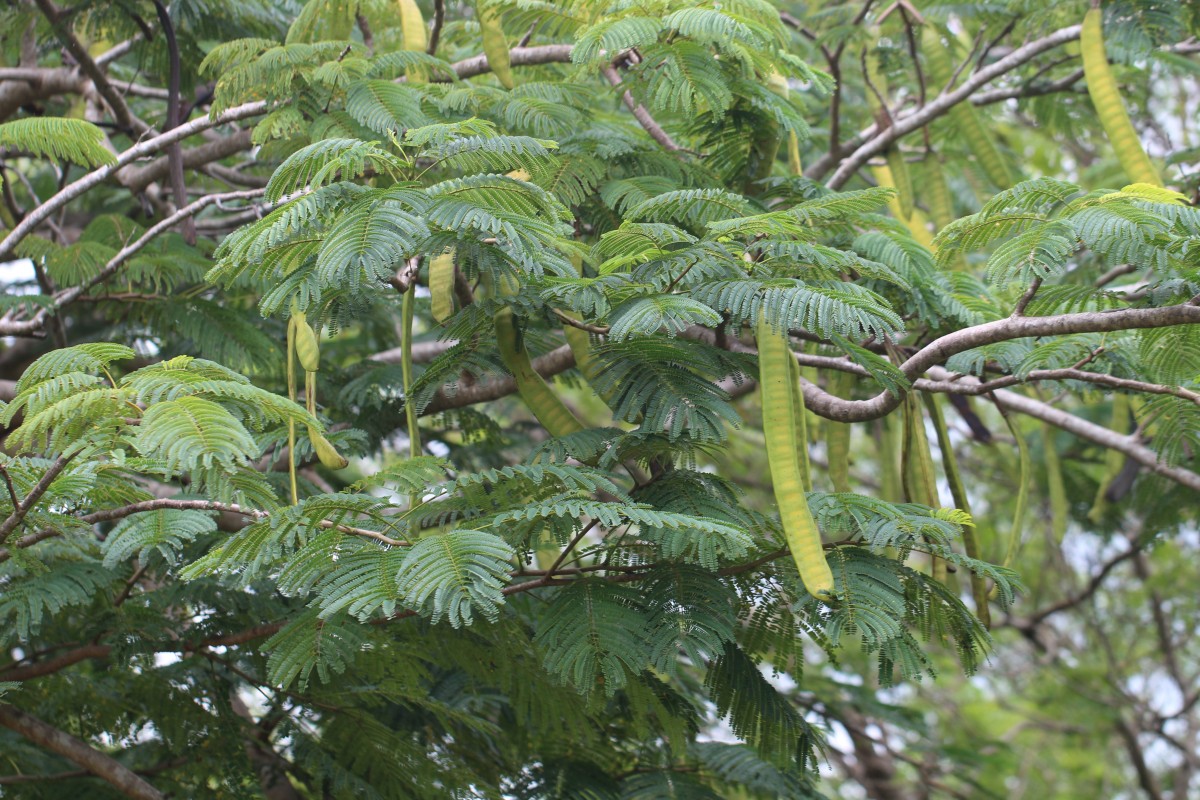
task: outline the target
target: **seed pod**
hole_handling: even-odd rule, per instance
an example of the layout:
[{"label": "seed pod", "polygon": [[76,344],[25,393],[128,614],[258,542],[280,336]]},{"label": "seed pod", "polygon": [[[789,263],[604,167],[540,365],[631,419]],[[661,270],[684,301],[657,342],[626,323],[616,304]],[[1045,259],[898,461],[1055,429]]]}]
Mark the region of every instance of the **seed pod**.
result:
[{"label": "seed pod", "polygon": [[[835,492],[845,493],[852,491],[849,479],[849,459],[852,428],[850,424],[825,420],[827,456],[829,465],[829,474]],[[840,397],[847,397],[852,389],[855,378],[851,373],[837,372],[830,379],[829,392]]]},{"label": "seed pod", "polygon": [[397,3],[402,30],[402,49],[408,51],[416,51],[423,52],[427,49],[428,41],[428,32],[421,12],[415,0],[397,0]]},{"label": "seed pod", "polygon": [[793,365],[795,361],[785,335],[772,330],[764,320],[760,320],[757,329],[764,430],[768,462],[775,496],[788,545],[806,590],[815,597],[824,601],[832,600],[834,587],[833,575],[823,550],[820,532],[807,503],[798,448],[799,428],[797,409],[803,410],[803,402]]},{"label": "seed pod", "polygon": [[582,430],[583,426],[552,390],[542,377],[533,367],[527,352],[521,344],[511,307],[503,307],[495,314],[493,320],[500,357],[514,378],[519,394],[529,409],[548,432],[555,437],[563,436]]},{"label": "seed pod", "polygon": [[[993,138],[981,120],[974,106],[969,101],[953,105],[947,113],[958,134],[967,144],[992,183],[1000,189],[1010,188],[1016,181],[1012,167],[999,151]],[[931,25],[926,25],[922,35],[922,54],[925,59],[928,73],[934,92],[940,91],[949,84],[954,71],[949,52],[936,29]]]},{"label": "seed pod", "polygon": [[1138,135],[1131,122],[1109,65],[1103,35],[1103,12],[1094,6],[1085,14],[1080,39],[1080,48],[1088,91],[1101,123],[1123,169],[1131,182],[1163,186],[1161,177],[1140,143]]},{"label": "seed pod", "polygon": [[431,296],[432,314],[435,320],[441,324],[453,314],[453,288],[455,276],[455,249],[448,248],[440,254],[431,259],[429,269],[429,288]]},{"label": "seed pod", "polygon": [[897,210],[901,220],[906,222],[910,220],[913,214],[914,202],[914,195],[911,177],[907,162],[898,147],[892,147],[885,154],[886,159],[896,191]]},{"label": "seed pod", "polygon": [[[944,418],[941,412],[937,395],[926,393],[922,395],[927,410],[934,424],[942,457],[943,467],[955,505],[959,510],[971,514],[969,499],[962,481],[954,450]],[[986,628],[991,628],[990,611],[986,581],[982,576],[972,571],[970,575],[971,588],[976,607],[976,615]],[[962,526],[962,534],[964,547],[968,556],[977,559],[981,558],[981,551],[976,524]]]},{"label": "seed pod", "polygon": [[294,311],[292,316],[295,326],[295,339],[296,355],[303,369],[309,372],[315,372],[319,371],[320,356],[318,339],[313,329],[307,322],[304,312]]},{"label": "seed pod", "polygon": [[331,469],[336,470],[344,469],[348,464],[348,460],[339,453],[334,447],[315,427],[309,426],[308,431],[309,438],[315,452],[321,464]]},{"label": "seed pod", "polygon": [[502,28],[498,10],[486,0],[476,0],[475,6],[477,15],[481,28],[483,50],[490,68],[504,88],[511,90],[514,86],[510,61],[509,44]]}]

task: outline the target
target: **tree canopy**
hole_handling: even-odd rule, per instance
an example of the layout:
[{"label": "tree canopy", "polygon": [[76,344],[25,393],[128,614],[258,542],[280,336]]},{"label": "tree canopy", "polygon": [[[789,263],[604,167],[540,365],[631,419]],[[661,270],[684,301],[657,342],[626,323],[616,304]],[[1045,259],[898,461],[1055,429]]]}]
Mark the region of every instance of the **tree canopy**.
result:
[{"label": "tree canopy", "polygon": [[1200,442],[1200,137],[1196,127],[1200,5],[1158,0],[1031,2],[671,0],[15,0],[0,13],[0,385],[0,797],[512,798],[516,799],[1118,797],[1183,800],[1200,781],[1200,655],[1194,635]]}]

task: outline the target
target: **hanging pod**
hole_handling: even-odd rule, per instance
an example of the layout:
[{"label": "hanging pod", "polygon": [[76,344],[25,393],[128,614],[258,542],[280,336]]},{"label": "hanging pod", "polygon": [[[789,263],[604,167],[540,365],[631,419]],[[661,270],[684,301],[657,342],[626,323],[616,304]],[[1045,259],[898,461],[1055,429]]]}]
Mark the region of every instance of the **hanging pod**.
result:
[{"label": "hanging pod", "polygon": [[[955,507],[970,515],[969,499],[962,481],[950,435],[936,395],[926,392],[923,397],[927,411],[934,424],[939,446],[942,456],[943,468]],[[991,625],[986,579],[972,571],[970,575],[971,590],[976,607],[976,616],[989,629]],[[977,527],[972,523],[962,527],[963,541],[967,556],[976,559],[981,559],[981,553]]]},{"label": "hanging pod", "polygon": [[433,318],[439,323],[443,322],[453,314],[453,291],[455,276],[455,248],[446,248],[442,253],[433,257],[430,262],[428,278]]},{"label": "hanging pod", "polygon": [[1131,122],[1109,64],[1103,36],[1103,13],[1099,7],[1092,7],[1084,16],[1080,40],[1081,54],[1088,91],[1100,121],[1124,171],[1132,182],[1163,186],[1162,179],[1143,148],[1137,133]]},{"label": "hanging pod", "polygon": [[344,469],[348,464],[348,460],[338,452],[330,442],[313,426],[308,426],[308,436],[315,452],[321,464],[331,469],[336,470]]},{"label": "hanging pod", "polygon": [[757,330],[764,436],[774,494],[787,542],[806,590],[819,600],[828,601],[833,598],[834,582],[832,572],[825,556],[818,527],[809,508],[804,489],[804,478],[799,448],[803,401],[794,367],[795,361],[785,335],[771,329],[766,321],[760,319]]},{"label": "hanging pod", "polygon": [[[999,189],[1010,189],[1017,181],[1010,164],[1000,152],[992,136],[984,125],[974,106],[969,102],[961,102],[952,106],[947,113],[958,135],[965,141],[991,182]],[[931,25],[925,25],[922,34],[922,50],[931,84],[935,91],[941,92],[950,83],[954,70],[950,54],[937,30]]]},{"label": "hanging pod", "polygon": [[[852,428],[850,424],[825,419],[823,423],[826,433],[826,445],[830,479],[835,492],[848,493],[852,491],[849,478],[850,449]],[[837,371],[830,377],[828,391],[838,397],[848,397],[855,382],[855,377],[852,373]]]},{"label": "hanging pod", "polygon": [[307,322],[305,313],[301,311],[292,311],[292,321],[295,327],[295,351],[302,368],[308,372],[319,372],[320,356],[318,339],[313,329]]},{"label": "hanging pod", "polygon": [[428,32],[421,12],[415,0],[396,0],[402,29],[402,49],[406,51],[415,51],[424,52],[428,45]]},{"label": "hanging pod", "polygon": [[[936,509],[941,507],[937,486],[937,478],[930,445],[924,425],[924,419],[919,402],[914,392],[908,392],[902,407],[904,432],[902,451],[902,468],[901,473],[905,497],[908,502],[920,504]],[[943,583],[948,581],[947,565],[944,559],[933,555],[931,563],[933,577]]]},{"label": "hanging pod", "polygon": [[476,0],[475,7],[481,30],[483,50],[490,68],[504,88],[509,89],[515,88],[511,68],[509,45],[503,30],[498,10],[487,0]]}]

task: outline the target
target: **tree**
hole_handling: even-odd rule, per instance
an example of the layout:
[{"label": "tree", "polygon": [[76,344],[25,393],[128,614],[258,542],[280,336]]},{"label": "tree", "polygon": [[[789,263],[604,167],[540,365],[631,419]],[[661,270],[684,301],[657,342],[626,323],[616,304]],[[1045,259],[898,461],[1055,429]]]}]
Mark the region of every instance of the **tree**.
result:
[{"label": "tree", "polygon": [[304,3],[31,0],[6,9],[0,78],[1,255],[11,276],[3,307],[0,616],[8,662],[0,666],[0,795],[18,797],[463,797],[552,798],[1189,796],[1200,764],[1193,588],[1200,434],[1200,214],[1194,169],[1195,5],[1149,1],[1019,3],[516,0],[310,0]]}]

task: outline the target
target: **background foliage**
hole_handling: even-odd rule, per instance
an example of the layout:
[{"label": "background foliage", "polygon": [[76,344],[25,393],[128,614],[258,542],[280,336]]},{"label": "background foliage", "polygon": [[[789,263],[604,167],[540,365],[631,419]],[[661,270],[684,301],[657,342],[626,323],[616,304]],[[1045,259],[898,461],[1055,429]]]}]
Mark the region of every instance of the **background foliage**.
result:
[{"label": "background foliage", "polygon": [[23,1],[6,5],[0,37],[0,320],[4,445],[0,463],[0,795],[7,797],[423,798],[1190,797],[1200,768],[1200,664],[1194,639],[1200,385],[1200,184],[1196,181],[1197,7],[1191,2],[1026,3],[523,0]]}]

